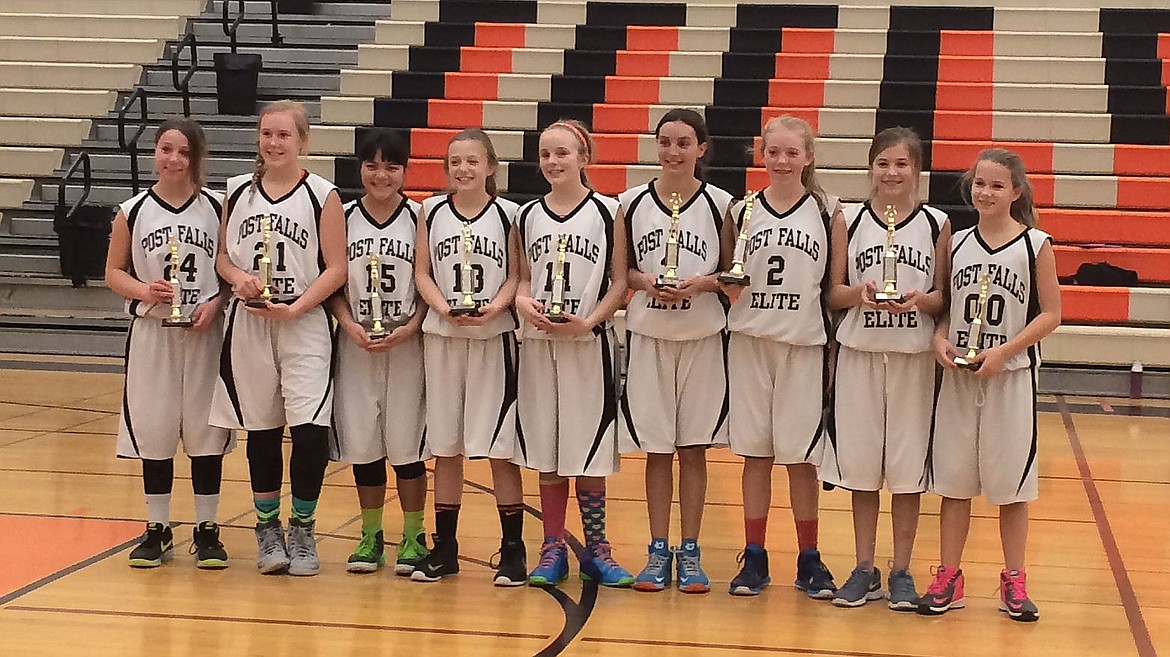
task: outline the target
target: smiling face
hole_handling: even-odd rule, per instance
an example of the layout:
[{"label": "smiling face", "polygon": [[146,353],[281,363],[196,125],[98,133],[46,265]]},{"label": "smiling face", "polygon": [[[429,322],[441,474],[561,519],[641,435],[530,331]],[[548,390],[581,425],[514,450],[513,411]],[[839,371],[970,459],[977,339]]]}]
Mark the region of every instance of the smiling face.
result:
[{"label": "smiling face", "polygon": [[580,139],[566,128],[554,127],[542,132],[539,141],[539,155],[541,171],[548,182],[554,187],[563,184],[571,184],[581,180],[581,171],[587,162]]},{"label": "smiling face", "polygon": [[972,201],[981,218],[999,218],[1010,214],[1010,207],[1021,195],[1023,190],[1013,186],[1011,171],[1007,167],[989,160],[982,160],[976,163],[971,181],[971,195]]},{"label": "smiling face", "polygon": [[801,178],[803,170],[813,163],[813,153],[808,150],[805,137],[798,132],[787,128],[779,124],[766,132],[762,146],[763,164],[769,175],[771,186],[784,187],[794,185],[803,185]]},{"label": "smiling face", "polygon": [[897,198],[917,193],[918,167],[906,143],[899,143],[880,151],[871,164],[870,173],[875,195],[885,198]]},{"label": "smiling face", "polygon": [[178,130],[171,129],[160,135],[155,145],[154,168],[161,182],[172,185],[193,182],[190,169],[190,145],[186,136]]},{"label": "smiling face", "polygon": [[451,142],[448,148],[445,166],[452,188],[455,192],[472,191],[485,191],[488,177],[495,173],[497,167],[491,164],[487,150],[483,144],[473,139],[464,139]]},{"label": "smiling face", "polygon": [[273,111],[262,116],[260,121],[258,142],[260,153],[268,169],[293,168],[297,166],[298,158],[307,145],[307,135],[302,136],[298,129],[297,123],[292,113],[285,111]]},{"label": "smiling face", "polygon": [[405,169],[403,165],[384,160],[379,152],[373,160],[363,162],[361,168],[361,181],[366,193],[373,199],[379,202],[386,202],[392,200],[399,192],[403,186],[405,175]]},{"label": "smiling face", "polygon": [[707,152],[707,142],[700,143],[694,128],[682,120],[664,123],[658,131],[657,137],[659,162],[664,174],[676,176],[693,176],[696,162]]}]

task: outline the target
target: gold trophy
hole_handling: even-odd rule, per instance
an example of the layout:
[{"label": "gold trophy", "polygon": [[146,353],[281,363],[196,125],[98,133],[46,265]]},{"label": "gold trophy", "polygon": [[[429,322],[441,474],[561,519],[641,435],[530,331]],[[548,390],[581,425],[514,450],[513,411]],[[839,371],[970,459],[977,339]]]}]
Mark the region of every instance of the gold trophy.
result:
[{"label": "gold trophy", "polygon": [[732,267],[726,272],[719,274],[718,279],[722,284],[749,286],[751,277],[745,272],[746,248],[749,236],[749,225],[753,209],[755,193],[750,193],[745,198],[744,205],[743,218],[736,241],[732,259]]},{"label": "gold trophy", "polygon": [[984,273],[980,280],[980,285],[975,316],[970,325],[968,336],[968,344],[967,351],[964,355],[956,357],[953,362],[960,367],[974,371],[980,367],[980,363],[973,361],[980,352],[979,345],[986,320],[988,293],[990,279],[988,274]]},{"label": "gold trophy", "polygon": [[473,246],[472,235],[470,224],[464,223],[462,227],[462,263],[460,268],[459,281],[457,291],[460,295],[460,299],[450,310],[450,316],[468,316],[477,317],[481,315],[473,298],[473,271],[471,260]]},{"label": "gold trophy", "polygon": [[272,214],[261,215],[262,247],[258,275],[262,285],[262,289],[259,297],[247,300],[244,305],[257,308],[265,307],[272,298],[272,263],[270,255],[270,250],[272,227]]},{"label": "gold trophy", "polygon": [[566,286],[565,274],[568,236],[562,233],[558,238],[557,254],[554,266],[550,304],[546,314],[549,321],[555,323],[565,323],[569,321],[564,311],[564,297]]},{"label": "gold trophy", "polygon": [[379,339],[387,336],[389,332],[383,322],[384,318],[380,290],[381,286],[379,256],[375,253],[370,253],[368,262],[369,300],[371,311],[370,324],[367,330],[367,334],[370,339]]},{"label": "gold trophy", "polygon": [[897,268],[898,248],[895,242],[895,234],[897,211],[894,205],[890,204],[885,207],[884,215],[887,229],[886,240],[886,246],[882,260],[883,287],[875,293],[875,300],[879,302],[886,302],[901,303],[906,299],[897,288]]},{"label": "gold trophy", "polygon": [[679,212],[681,204],[681,196],[677,193],[671,193],[671,220],[666,242],[664,262],[665,272],[659,275],[655,283],[655,288],[676,288],[680,281],[678,274],[679,256]]},{"label": "gold trophy", "polygon": [[192,326],[194,322],[192,318],[183,314],[182,309],[182,291],[179,279],[180,258],[179,253],[179,243],[173,230],[169,240],[169,255],[170,271],[169,282],[172,294],[169,316],[162,321],[163,327],[175,327],[184,328]]}]

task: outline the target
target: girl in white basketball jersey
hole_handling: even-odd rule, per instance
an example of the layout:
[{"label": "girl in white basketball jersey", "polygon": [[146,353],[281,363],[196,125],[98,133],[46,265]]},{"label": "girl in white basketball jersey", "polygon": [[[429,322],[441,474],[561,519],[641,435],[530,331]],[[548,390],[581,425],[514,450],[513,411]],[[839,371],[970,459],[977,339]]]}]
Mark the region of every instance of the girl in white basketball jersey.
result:
[{"label": "girl in white basketball jersey", "polygon": [[523,503],[521,473],[514,459],[518,451],[515,415],[517,384],[516,318],[511,308],[518,281],[516,255],[510,252],[516,204],[496,196],[495,174],[499,163],[490,139],[482,130],[470,129],[458,133],[448,145],[445,166],[453,192],[426,199],[418,226],[415,276],[419,294],[431,308],[423,322],[426,389],[427,441],[434,456],[436,529],[432,551],[412,572],[413,580],[431,582],[459,572],[457,526],[462,494],[464,457],[490,460],[502,534],[499,562],[494,581],[497,586],[520,586],[526,582],[527,570],[522,532]]},{"label": "girl in white basketball jersey", "polygon": [[733,452],[745,458],[742,476],[746,541],[740,573],[731,581],[729,592],[734,595],[757,595],[770,581],[765,541],[773,465],[786,465],[799,551],[794,585],[816,599],[830,598],[836,588],[817,548],[819,487],[816,468],[822,454],[829,365],[829,318],[826,298],[830,257],[830,218],[840,218],[840,201],[825,194],[816,179],[813,131],[805,121],[788,115],[771,119],[763,129],[761,143],[763,162],[769,177],[769,187],[753,195],[749,217],[746,200],[736,205],[724,230],[725,252],[730,253],[745,221],[749,232],[744,255],[749,284],[724,286],[733,302],[729,314],[730,445]]},{"label": "girl in white basketball jersey", "polygon": [[[919,202],[918,180],[923,161],[922,141],[908,128],[889,128],[876,135],[868,152],[872,192],[865,203],[846,205],[843,220],[834,223],[833,278],[830,306],[847,312],[836,333],[839,344],[834,381],[834,412],[820,472],[821,480],[851,491],[857,566],[832,600],[836,606],[855,607],[883,596],[881,576],[874,563],[880,492],[884,485],[892,494],[893,562],[888,582],[888,606],[895,610],[916,610],[918,597],[909,567],[917,528],[920,496],[925,487],[936,366],[931,348],[935,316],[942,306],[944,279],[938,276],[939,251],[949,244],[950,229],[946,214]],[[885,291],[887,253],[892,257],[897,291],[903,300],[883,298],[894,295]],[[889,221],[894,223],[894,251],[889,248]]]},{"label": "girl in white basketball jersey", "polygon": [[[314,539],[314,515],[329,455],[328,433],[332,414],[331,324],[322,303],[346,281],[345,225],[339,195],[331,183],[302,169],[298,159],[308,146],[308,119],[301,104],[282,100],[265,107],[259,118],[259,151],[255,174],[229,178],[217,268],[236,295],[229,306],[219,378],[212,409],[213,425],[248,431],[247,455],[257,519],[258,571],[267,574],[282,572],[302,576],[318,574],[320,566]],[[282,443],[285,424],[290,425],[292,452],[289,465],[292,500],[287,542],[278,514],[284,463]]]},{"label": "girl in white basketball jersey", "polygon": [[[197,522],[194,532],[194,550],[199,568],[225,568],[228,564],[216,521],[224,454],[234,448],[234,438],[228,431],[208,426],[207,419],[220,353],[224,296],[214,267],[221,195],[202,188],[208,146],[201,126],[189,119],[168,119],[156,131],[154,163],[159,180],[146,191],[123,203],[113,224],[105,275],[109,288],[125,297],[132,318],[127,340],[125,390],[117,444],[118,457],[141,459],[148,518],[145,539],[128,555],[132,567],[155,567],[173,557],[173,539],[169,514],[176,449],[181,441],[190,460]],[[190,327],[164,325],[175,304]]]},{"label": "girl in white basketball jersey", "polygon": [[[386,464],[388,460],[396,473],[396,487],[404,519],[402,540],[398,543],[395,573],[408,576],[427,553],[423,520],[426,495],[425,459],[429,454],[425,442],[423,359],[421,326],[426,306],[418,303],[413,273],[414,249],[420,205],[401,194],[409,152],[401,137],[389,129],[369,129],[356,151],[365,196],[346,205],[348,281],[343,293],[332,296],[327,303],[342,332],[335,351],[334,425],[337,439],[331,444],[334,459],[351,462],[362,516],[362,536],[346,567],[351,572],[372,572],[385,562],[382,522],[387,479]],[[381,324],[381,336],[374,331],[375,312]],[[372,306],[377,291],[378,308]]]},{"label": "girl in white basketball jersey", "polygon": [[[709,580],[701,567],[698,541],[706,493],[706,448],[726,444],[727,381],[726,374],[726,316],[715,276],[720,264],[720,231],[731,200],[730,194],[697,178],[698,166],[707,149],[708,136],[704,119],[694,110],[674,109],[664,114],[655,131],[662,174],[652,182],[626,190],[620,196],[629,242],[629,286],[634,292],[627,309],[628,355],[627,381],[621,402],[626,433],[636,449],[646,452],[646,490],[651,538],[648,563],[634,581],[635,590],[660,592],[670,582],[672,561],[677,555],[676,574],[680,591],[695,593],[709,592]],[[668,546],[673,480],[673,463],[676,452],[680,463],[679,484],[682,545],[672,551]],[[677,281],[659,279],[668,272],[668,265],[676,265]]]},{"label": "girl in white basketball jersey", "polygon": [[[956,232],[940,265],[947,281],[949,312],[939,320],[934,339],[936,358],[944,368],[941,388],[937,395],[928,489],[942,496],[940,515],[940,562],[935,578],[917,607],[920,614],[934,615],[964,606],[964,579],[960,564],[970,524],[971,498],[982,494],[999,509],[999,526],[1005,566],[1000,575],[1000,609],[1017,621],[1038,621],[1039,611],[1026,592],[1025,559],[1029,502],[1038,496],[1036,402],[1037,375],[1040,363],[1039,341],[1060,326],[1061,300],[1051,237],[1036,228],[1031,189],[1020,157],[1011,151],[991,149],[981,152],[963,180],[979,216],[977,226]],[[969,359],[968,345],[973,342],[980,351]],[[971,363],[970,368],[956,366],[956,357]]]},{"label": "girl in white basketball jersey", "polygon": [[609,586],[630,587],[634,577],[613,560],[605,532],[605,477],[617,471],[619,459],[617,440],[617,385],[616,340],[609,320],[624,301],[627,289],[625,228],[617,200],[596,194],[587,184],[584,168],[594,152],[591,137],[580,121],[560,120],[548,126],[539,137],[540,169],[552,187],[550,193],[521,207],[517,218],[520,277],[516,306],[524,321],[525,344],[520,362],[518,412],[523,464],[540,472],[541,509],[545,535],[539,562],[527,580],[533,585],[554,586],[568,577],[569,561],[564,536],[570,477],[576,477],[576,493],[585,535],[585,551],[581,556],[581,577]]}]

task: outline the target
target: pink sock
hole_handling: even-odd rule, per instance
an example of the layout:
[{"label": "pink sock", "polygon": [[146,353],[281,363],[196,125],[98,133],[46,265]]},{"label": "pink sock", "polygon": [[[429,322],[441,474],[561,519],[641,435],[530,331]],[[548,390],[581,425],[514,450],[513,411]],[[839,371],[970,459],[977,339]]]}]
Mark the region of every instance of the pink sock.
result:
[{"label": "pink sock", "polygon": [[567,479],[554,484],[540,484],[541,511],[543,518],[544,533],[546,538],[557,540],[563,540],[565,529],[567,504],[569,493],[569,483]]}]

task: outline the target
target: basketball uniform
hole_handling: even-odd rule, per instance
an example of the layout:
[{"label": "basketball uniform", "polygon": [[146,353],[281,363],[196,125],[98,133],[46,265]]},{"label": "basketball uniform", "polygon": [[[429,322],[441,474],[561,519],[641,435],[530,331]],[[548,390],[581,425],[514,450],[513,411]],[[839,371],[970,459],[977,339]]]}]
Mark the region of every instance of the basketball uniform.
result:
[{"label": "basketball uniform", "polygon": [[[827,352],[829,321],[824,291],[830,261],[828,216],[812,194],[805,194],[791,208],[781,211],[771,206],[762,192],[756,196],[748,226],[745,269],[751,284],[741,293],[728,312],[730,334],[728,375],[733,387],[730,399],[730,447],[740,456],[773,458],[776,464],[819,463],[823,446],[828,361]],[[740,201],[732,213],[741,228],[744,220],[744,204]],[[829,198],[825,207],[837,208],[837,199]]]},{"label": "basketball uniform", "polygon": [[[643,290],[635,291],[627,307],[627,378],[621,402],[624,450],[668,454],[680,447],[726,445],[727,387],[727,356],[726,311],[720,296],[714,292],[701,293],[676,304],[663,304]],[[720,230],[732,198],[726,191],[703,182],[691,199],[679,208],[678,279],[716,273],[720,263]],[[628,189],[619,196],[629,234],[630,267],[656,275],[665,272],[666,243],[673,210],[657,195],[652,182]]]},{"label": "basketball uniform", "polygon": [[[877,491],[884,486],[897,495],[924,492],[936,369],[932,346],[935,324],[932,316],[917,309],[902,314],[861,306],[850,307],[836,333],[840,347],[835,368],[833,423],[820,473],[822,480],[850,490]],[[936,245],[947,215],[922,204],[895,226],[898,290],[930,292],[934,286]],[[846,285],[875,282],[880,290],[884,282],[883,262],[887,241],[887,222],[867,203],[847,205],[843,211],[848,229]]]},{"label": "basketball uniform", "polygon": [[[200,331],[163,327],[161,320],[170,315],[171,303],[153,305],[130,299],[125,306],[132,317],[127,339],[125,388],[117,442],[117,454],[121,457],[160,460],[174,458],[180,440],[189,457],[221,455],[234,449],[234,436],[227,430],[209,426],[208,415],[220,354],[223,325],[222,315],[218,315],[208,327]],[[173,234],[178,242],[178,275],[182,313],[189,318],[198,306],[220,295],[220,282],[215,270],[222,195],[202,189],[180,208],[174,208],[149,189],[120,205],[130,231],[131,275],[148,284],[161,279],[171,279],[170,240]]]},{"label": "basketball uniform", "polygon": [[[234,429],[259,430],[306,424],[329,426],[332,412],[332,328],[324,307],[318,306],[292,321],[273,321],[246,313],[243,300],[236,298],[229,304],[218,383],[215,392],[211,416],[213,425]],[[318,175],[305,172],[291,191],[273,200],[260,185],[253,186],[250,174],[233,177],[227,183],[227,223],[225,233],[227,255],[236,266],[258,277],[263,241],[262,216],[271,215],[270,253],[273,303],[290,303],[306,291],[325,268],[317,235],[322,211],[329,194],[335,192],[334,185]]]},{"label": "basketball uniform", "polygon": [[[1037,375],[1041,360],[1038,344],[1008,359],[1002,372],[984,381],[965,369],[945,369],[936,401],[928,489],[948,498],[967,499],[983,494],[991,504],[1000,505],[1033,500],[1038,496],[1036,394]],[[1001,345],[1022,331],[1040,312],[1035,269],[1036,257],[1050,236],[1035,228],[1025,229],[1018,237],[995,249],[989,248],[976,227],[956,232],[952,238],[951,295],[948,338],[960,351],[967,348],[970,325],[977,311],[981,276],[989,275],[989,285],[984,326],[979,346],[983,350]]]},{"label": "basketball uniform", "polygon": [[[459,327],[437,312],[429,312],[423,321],[427,437],[433,455],[445,457],[458,456],[512,460],[517,454],[515,418],[518,349],[514,332],[518,325],[513,310],[500,313],[482,327]],[[463,217],[455,207],[452,194],[426,198],[422,206],[427,226],[433,279],[452,307],[456,306],[462,293],[461,269],[464,261],[463,225],[472,227],[471,278],[472,294],[477,307],[491,303],[507,280],[509,263],[508,240],[518,205],[496,196],[474,217]]]},{"label": "basketball uniform", "polygon": [[[425,443],[425,405],[422,336],[417,335],[385,352],[368,353],[338,330],[335,351],[334,435],[330,445],[332,459],[358,464],[372,463],[386,457],[392,465],[405,465],[430,458]],[[368,325],[371,314],[370,254],[378,255],[379,285],[384,325],[388,331],[409,321],[416,312],[417,293],[414,281],[415,241],[420,204],[404,198],[401,204],[385,224],[378,224],[358,199],[345,206],[348,272],[346,295],[354,320]]]},{"label": "basketball uniform", "polygon": [[[524,343],[519,365],[518,430],[523,439],[518,441],[523,464],[538,471],[568,476],[604,477],[617,471],[619,460],[617,441],[617,394],[616,341],[608,321],[585,337],[556,337],[524,325]],[[614,222],[619,208],[617,200],[590,192],[578,207],[562,218],[553,212],[541,197],[520,208],[517,221],[523,249],[532,272],[530,295],[549,308],[559,240],[566,236],[564,311],[586,319],[609,291],[613,250]]]}]

